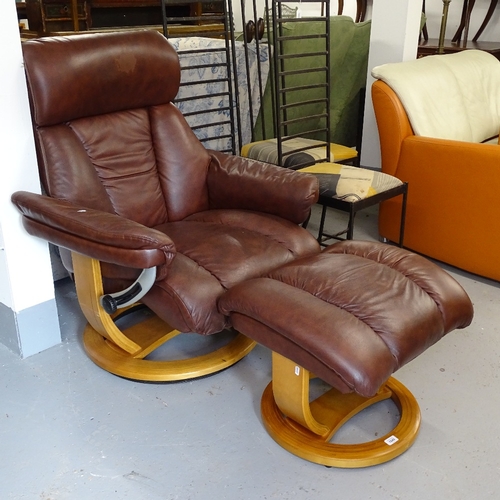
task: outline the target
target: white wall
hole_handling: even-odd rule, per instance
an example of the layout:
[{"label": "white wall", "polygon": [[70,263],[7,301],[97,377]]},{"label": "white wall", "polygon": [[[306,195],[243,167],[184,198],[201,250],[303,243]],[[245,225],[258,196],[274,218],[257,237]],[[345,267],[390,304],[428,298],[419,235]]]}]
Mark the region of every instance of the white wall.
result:
[{"label": "white wall", "polygon": [[[373,80],[371,76],[371,69],[379,65],[391,62],[399,62],[416,58],[421,14],[421,0],[409,0],[405,2],[394,2],[394,0],[377,0],[373,8],[367,81],[367,88],[363,129],[363,134],[361,158],[361,165],[377,168],[381,166],[379,139],[370,91]],[[390,19],[390,24],[386,21]]]},{"label": "white wall", "polygon": [[[54,290],[48,249],[46,243],[27,234],[21,224],[20,214],[10,201],[11,194],[18,190],[40,192],[40,186],[33,139],[17,19],[17,14],[14,0],[1,0],[0,5],[0,48],[2,67],[0,74],[0,149],[1,155],[0,190],[0,302],[15,314],[45,302],[54,300]],[[34,341],[37,346],[45,344],[38,338]],[[25,346],[24,352],[31,352],[30,348]],[[32,332],[34,336],[40,332]]]}]

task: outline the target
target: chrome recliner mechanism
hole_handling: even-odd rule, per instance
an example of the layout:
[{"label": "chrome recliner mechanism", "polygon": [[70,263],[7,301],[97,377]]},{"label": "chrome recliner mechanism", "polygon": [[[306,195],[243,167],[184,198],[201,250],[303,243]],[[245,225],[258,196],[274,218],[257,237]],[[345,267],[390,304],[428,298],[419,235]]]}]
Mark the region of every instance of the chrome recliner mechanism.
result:
[{"label": "chrome recliner mechanism", "polygon": [[156,267],[152,267],[143,270],[135,282],[129,287],[122,291],[104,295],[100,297],[100,303],[104,310],[109,314],[116,313],[117,309],[126,307],[140,300],[150,289],[154,283],[156,278]]}]

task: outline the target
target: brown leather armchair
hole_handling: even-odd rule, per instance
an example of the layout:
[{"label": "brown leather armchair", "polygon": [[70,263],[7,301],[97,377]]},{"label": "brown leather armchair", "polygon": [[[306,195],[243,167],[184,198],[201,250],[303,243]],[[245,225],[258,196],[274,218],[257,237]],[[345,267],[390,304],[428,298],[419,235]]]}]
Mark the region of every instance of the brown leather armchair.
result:
[{"label": "brown leather armchair", "polygon": [[[498,257],[500,253],[500,205],[498,201],[498,187],[500,183],[500,150],[497,139],[500,118],[491,117],[497,110],[500,79],[500,63],[492,56],[481,51],[464,51],[458,54],[434,56],[388,66],[395,72],[398,65],[416,69],[405,81],[420,86],[421,92],[413,88],[410,101],[419,106],[415,113],[427,114],[434,129],[441,128],[439,136],[416,132],[399,94],[382,78],[384,65],[374,70],[376,79],[372,87],[373,104],[379,132],[382,158],[382,171],[408,183],[408,201],[406,213],[405,247],[425,255],[473,273],[496,280],[500,280]],[[396,197],[381,204],[379,219],[379,234],[391,241],[398,241],[401,202]],[[460,127],[475,136],[475,140],[453,136]],[[466,87],[471,83],[470,90],[457,88],[458,83]],[[489,86],[486,82],[495,80],[498,84]],[[465,120],[476,118],[470,126]],[[486,89],[490,89],[494,95],[488,95]],[[445,123],[444,127],[437,126],[441,122]],[[470,114],[466,106],[472,107]],[[447,68],[451,57],[452,65]],[[454,71],[460,72],[455,78]]]},{"label": "brown leather armchair", "polygon": [[[19,191],[11,197],[23,215],[23,223],[28,232],[60,247],[64,263],[74,274],[79,302],[89,323],[84,333],[84,347],[95,363],[123,377],[147,380],[179,380],[215,372],[233,364],[250,351],[255,342],[235,333],[223,346],[215,341],[215,351],[205,353],[206,345],[190,359],[158,360],[158,355],[147,358],[158,346],[184,332],[212,335],[230,327],[230,320],[217,309],[217,299],[236,283],[265,274],[279,265],[320,251],[315,238],[299,225],[307,218],[319,195],[315,177],[203,148],[172,101],[181,83],[178,56],[164,37],[153,30],[122,33],[93,34],[32,40],[23,44],[23,49],[41,180],[46,196]],[[149,309],[145,312],[136,311],[138,302]]]}]

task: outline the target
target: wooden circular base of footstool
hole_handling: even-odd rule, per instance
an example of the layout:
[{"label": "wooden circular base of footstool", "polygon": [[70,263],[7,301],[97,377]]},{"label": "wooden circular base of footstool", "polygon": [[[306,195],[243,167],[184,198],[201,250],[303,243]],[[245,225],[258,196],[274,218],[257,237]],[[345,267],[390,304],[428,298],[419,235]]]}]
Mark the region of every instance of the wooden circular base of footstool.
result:
[{"label": "wooden circular base of footstool", "polygon": [[[346,468],[357,468],[370,466],[386,462],[402,454],[413,444],[419,431],[421,416],[417,401],[408,389],[392,376],[373,398],[358,397],[354,394],[342,394],[334,389],[312,402],[304,401],[304,405],[308,406],[312,417],[314,413],[320,413],[326,430],[321,434],[317,434],[304,425],[297,425],[296,420],[285,415],[277,405],[272,382],[268,385],[263,394],[261,402],[261,410],[264,426],[272,438],[286,450],[306,460],[327,466]],[[400,413],[400,419],[395,428],[385,435],[375,440],[358,444],[337,444],[330,442],[340,427],[356,414],[373,404],[389,398],[394,402]]]}]

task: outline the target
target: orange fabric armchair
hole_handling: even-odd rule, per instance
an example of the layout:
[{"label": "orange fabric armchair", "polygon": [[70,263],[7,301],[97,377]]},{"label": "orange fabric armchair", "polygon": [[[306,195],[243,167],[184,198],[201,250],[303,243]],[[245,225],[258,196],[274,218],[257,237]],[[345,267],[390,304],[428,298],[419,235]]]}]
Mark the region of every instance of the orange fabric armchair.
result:
[{"label": "orange fabric armchair", "polygon": [[[465,270],[500,281],[498,258],[500,252],[500,205],[498,201],[498,188],[500,184],[500,150],[497,137],[500,121],[497,117],[500,110],[499,101],[500,77],[497,85],[492,85],[491,80],[500,76],[500,62],[488,54],[477,51],[466,51],[462,53],[443,56],[433,56],[415,61],[386,65],[373,70],[376,79],[372,87],[373,102],[380,138],[383,171],[409,183],[405,236],[405,246],[415,251]],[[379,234],[388,240],[397,241],[399,232],[400,201],[396,198],[382,203],[379,219]],[[391,85],[391,78],[386,76],[384,66],[389,68],[390,72],[409,64],[411,71],[405,77],[421,88],[421,102],[416,96],[420,91],[413,91],[409,97],[401,98],[393,87],[402,88],[404,80]],[[430,119],[430,127],[442,126],[441,137],[432,137],[415,131],[424,112]],[[447,77],[462,80],[460,84],[466,86],[469,80],[475,85],[461,97],[453,82],[448,86]],[[463,119],[465,134],[473,134],[469,140],[452,140],[449,135],[457,134]],[[452,71],[467,72],[467,76],[459,75],[452,76]],[[451,56],[452,66],[456,69],[446,67]],[[445,66],[442,75],[437,66]],[[482,110],[486,100],[489,108]],[[407,111],[413,106],[417,111]]]}]

